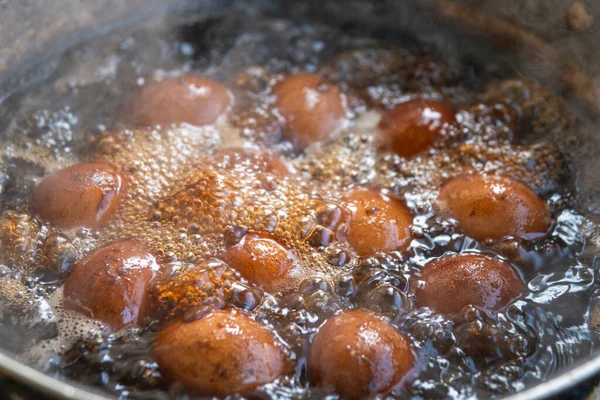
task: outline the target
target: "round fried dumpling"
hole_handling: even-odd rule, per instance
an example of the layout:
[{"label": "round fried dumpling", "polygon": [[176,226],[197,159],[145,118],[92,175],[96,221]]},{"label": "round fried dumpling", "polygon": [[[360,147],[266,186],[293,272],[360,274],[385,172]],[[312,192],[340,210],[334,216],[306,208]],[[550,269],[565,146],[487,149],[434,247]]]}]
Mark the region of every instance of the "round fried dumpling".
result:
[{"label": "round fried dumpling", "polygon": [[439,313],[450,315],[460,313],[463,308],[469,305],[473,305],[491,311],[496,311],[503,308],[520,295],[524,287],[523,283],[517,271],[509,264],[495,257],[479,254],[460,254],[445,256],[426,264],[421,273],[422,286],[418,286],[415,291],[415,300],[418,307],[428,306]]},{"label": "round fried dumpling", "polygon": [[411,228],[413,217],[409,210],[401,203],[375,190],[358,188],[346,193],[343,197],[352,213],[347,239],[349,243],[359,256],[371,256],[379,252],[387,252],[395,250],[405,250],[411,242],[412,237]]},{"label": "round fried dumpling", "polygon": [[125,181],[116,169],[111,165],[100,163],[80,163],[60,170],[46,177],[37,187],[31,196],[30,203],[33,212],[43,219],[58,227],[71,227],[82,226],[94,228],[100,226],[110,219],[116,210],[125,187]]},{"label": "round fried dumpling", "polygon": [[467,235],[479,240],[512,236],[530,239],[544,235],[549,229],[551,222],[551,217],[545,202],[523,183],[508,177],[479,174],[459,176],[449,181],[442,187],[438,197],[438,203],[442,214],[457,220],[459,225],[459,229]]},{"label": "round fried dumpling", "polygon": [[456,113],[453,108],[439,101],[419,99],[402,103],[387,111],[383,115],[379,125],[383,147],[388,148],[395,153],[403,157],[411,157],[429,148],[436,140],[444,129],[455,122]]},{"label": "round fried dumpling", "polygon": [[346,398],[357,399],[386,394],[400,382],[414,366],[414,359],[409,340],[396,329],[369,311],[353,310],[339,313],[326,321],[315,336],[310,351],[308,368],[311,383],[341,395]]},{"label": "round fried dumpling", "polygon": [[65,308],[79,312],[104,322],[116,329],[131,325],[139,325],[146,316],[151,302],[150,291],[152,282],[159,274],[160,268],[154,256],[142,245],[132,240],[127,240],[111,243],[91,253],[78,263],[65,281],[64,286]]},{"label": "round fried dumpling", "polygon": [[296,148],[303,150],[313,143],[327,140],[340,128],[345,112],[339,88],[333,84],[326,82],[316,74],[302,73],[286,77],[275,86],[274,93],[277,97],[276,104],[280,114],[284,117],[286,135]]},{"label": "round fried dumpling", "polygon": [[291,250],[283,246],[273,235],[261,232],[247,234],[236,244],[231,247],[224,253],[223,258],[230,266],[238,271],[245,278],[269,291],[288,291],[297,287],[300,283],[301,277],[298,266]]},{"label": "round fried dumpling", "polygon": [[278,345],[275,336],[270,330],[241,313],[236,313],[230,310],[214,311],[203,318],[190,322],[177,321],[169,325],[158,334],[153,345],[152,352],[164,376],[173,381],[181,383],[189,392],[210,396],[225,396],[237,393],[245,394],[262,385],[272,382],[286,372],[286,357]]},{"label": "round fried dumpling", "polygon": [[209,125],[215,122],[220,116],[225,114],[232,102],[231,94],[224,86],[204,76],[187,74],[183,76],[168,78],[160,82],[148,85],[124,107],[119,118],[119,123],[127,127],[162,126],[185,123],[197,126]]}]

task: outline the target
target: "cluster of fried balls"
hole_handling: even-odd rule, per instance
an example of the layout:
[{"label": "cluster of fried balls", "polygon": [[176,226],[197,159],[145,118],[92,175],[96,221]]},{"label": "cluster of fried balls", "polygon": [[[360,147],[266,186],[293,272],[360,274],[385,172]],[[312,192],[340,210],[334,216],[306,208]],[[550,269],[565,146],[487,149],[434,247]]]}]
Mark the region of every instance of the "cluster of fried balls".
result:
[{"label": "cluster of fried balls", "polygon": [[[182,385],[191,393],[222,396],[236,393],[247,393],[286,374],[291,366],[275,333],[239,309],[225,309],[211,312],[190,322],[180,319],[165,326],[156,336],[152,351],[164,377]],[[314,337],[308,353],[308,374],[311,383],[350,398],[389,393],[405,381],[416,364],[409,340],[384,318],[373,312],[359,309],[339,312],[324,323]],[[64,307],[103,321],[115,329],[141,324],[149,313],[151,287],[162,278],[160,259],[152,254],[145,245],[133,239],[105,244],[80,260],[64,283]],[[530,239],[547,233],[551,223],[551,216],[544,201],[526,185],[509,177],[474,173],[450,179],[440,189],[436,205],[441,215],[455,220],[463,233],[477,240],[510,236]],[[474,305],[493,312],[504,308],[522,293],[523,283],[516,269],[501,258],[479,254],[455,254],[435,259],[423,267],[420,284],[413,289],[416,305],[450,317],[459,313],[465,306]],[[38,185],[31,197],[30,207],[37,216],[59,228],[81,227],[100,228],[113,217],[128,186],[127,176],[113,166],[98,162],[76,164],[51,174]],[[146,86],[123,110],[118,123],[125,127],[163,126],[184,123],[197,126],[211,125],[232,108],[233,96],[226,87],[206,77],[189,74]],[[345,100],[340,88],[315,74],[300,73],[285,77],[274,86],[275,105],[284,122],[286,137],[299,152],[314,143],[326,141],[338,134],[345,121]],[[348,228],[337,234],[362,258],[382,252],[405,251],[411,242],[413,215],[405,205],[375,189],[356,187],[341,196],[350,211]],[[456,111],[449,105],[433,100],[410,100],[383,112],[376,134],[382,149],[410,159],[435,143],[444,127],[456,123]],[[221,258],[244,278],[267,291],[276,290],[280,283],[295,273],[293,256],[279,239],[271,233],[249,232],[223,254]],[[216,150],[212,157],[230,163],[245,162],[282,176],[290,173],[284,162],[271,152],[237,148]]]}]

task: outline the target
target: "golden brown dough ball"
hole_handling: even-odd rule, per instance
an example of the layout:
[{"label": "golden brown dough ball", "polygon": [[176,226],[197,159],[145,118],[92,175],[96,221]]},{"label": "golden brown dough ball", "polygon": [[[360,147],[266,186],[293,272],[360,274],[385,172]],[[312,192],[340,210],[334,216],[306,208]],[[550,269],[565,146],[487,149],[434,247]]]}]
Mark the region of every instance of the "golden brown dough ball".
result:
[{"label": "golden brown dough ball", "polygon": [[359,256],[363,257],[373,255],[378,252],[384,252],[407,249],[412,237],[410,226],[412,225],[413,217],[409,210],[401,203],[386,196],[375,190],[358,188],[350,191],[343,197],[352,213],[347,240]]},{"label": "golden brown dough ball", "polygon": [[324,81],[318,75],[307,73],[301,73],[286,77],[274,87],[274,92],[277,97],[276,104],[280,113],[286,120],[285,130],[289,139],[297,149],[304,149],[313,143],[326,140],[340,128],[345,113],[339,89],[336,85]]},{"label": "golden brown dough ball", "polygon": [[398,105],[384,113],[379,124],[384,147],[403,157],[411,157],[425,150],[433,144],[439,136],[441,131],[447,126],[455,122],[456,111],[442,102],[431,100],[412,100]]},{"label": "golden brown dough ball", "polygon": [[329,319],[319,330],[315,336],[310,351],[308,365],[310,382],[348,398],[354,399],[365,398],[379,394],[385,394],[394,388],[414,366],[414,358],[409,341],[395,328],[368,311],[354,310],[340,313]]},{"label": "golden brown dough ball", "polygon": [[138,325],[146,317],[151,300],[150,295],[151,284],[154,278],[158,276],[160,268],[155,258],[140,243],[130,240],[111,243],[91,253],[78,263],[64,283],[65,308],[76,311],[102,321],[116,329],[129,325]]},{"label": "golden brown dough ball", "polygon": [[286,372],[286,359],[282,351],[277,345],[275,337],[268,329],[244,315],[230,311],[214,311],[203,318],[187,323],[179,321],[171,324],[158,334],[152,347],[152,351],[164,376],[173,381],[181,383],[188,391],[206,396],[225,396],[237,393],[246,393],[264,384],[270,383]]},{"label": "golden brown dough ball", "polygon": [[160,82],[148,85],[124,107],[119,117],[119,123],[129,127],[137,127],[186,123],[198,126],[208,125],[213,123],[226,112],[232,101],[230,93],[224,86],[208,78],[198,75],[184,75],[184,76],[168,78]]},{"label": "golden brown dough ball", "polygon": [[214,162],[226,169],[232,170],[238,168],[243,168],[258,173],[266,172],[279,176],[285,176],[289,174],[288,169],[278,156],[268,151],[263,151],[240,147],[230,147],[220,149],[214,152],[212,157]]},{"label": "golden brown dough ball", "polygon": [[443,215],[456,219],[461,230],[467,235],[479,240],[512,236],[528,239],[534,238],[545,234],[549,228],[551,221],[551,216],[544,201],[523,183],[507,177],[477,174],[456,177],[445,184],[442,188],[438,197],[439,206]]},{"label": "golden brown dough ball", "polygon": [[298,285],[298,267],[291,251],[282,245],[273,235],[265,233],[249,233],[244,236],[240,242],[231,247],[224,253],[223,258],[227,263],[249,281],[261,286],[268,291],[286,291]]},{"label": "golden brown dough ball", "polygon": [[492,311],[496,311],[504,307],[521,294],[523,287],[523,283],[517,271],[509,264],[497,258],[479,254],[461,254],[457,255],[449,255],[430,262],[422,269],[421,278],[425,285],[415,288],[415,300],[418,307],[427,306],[441,314],[458,314],[465,306],[472,305]]},{"label": "golden brown dough ball", "polygon": [[35,189],[30,200],[30,204],[34,213],[57,227],[72,227],[76,226],[97,227],[106,222],[113,214],[117,208],[122,193],[125,187],[125,180],[112,165],[100,163],[80,163],[60,170],[46,177]]}]

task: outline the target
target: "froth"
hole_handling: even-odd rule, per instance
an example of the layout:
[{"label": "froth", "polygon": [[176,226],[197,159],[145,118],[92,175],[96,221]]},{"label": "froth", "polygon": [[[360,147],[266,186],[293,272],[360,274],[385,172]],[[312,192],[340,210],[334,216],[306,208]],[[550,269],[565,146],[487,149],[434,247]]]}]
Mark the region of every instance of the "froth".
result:
[{"label": "froth", "polygon": [[55,337],[37,342],[23,352],[20,356],[28,362],[37,367],[42,367],[49,361],[52,356],[63,353],[74,345],[77,340],[92,335],[102,333],[106,333],[108,328],[100,322],[92,319],[81,314],[64,309],[63,304],[63,290],[62,287],[49,296],[47,300],[57,322],[58,330]]}]

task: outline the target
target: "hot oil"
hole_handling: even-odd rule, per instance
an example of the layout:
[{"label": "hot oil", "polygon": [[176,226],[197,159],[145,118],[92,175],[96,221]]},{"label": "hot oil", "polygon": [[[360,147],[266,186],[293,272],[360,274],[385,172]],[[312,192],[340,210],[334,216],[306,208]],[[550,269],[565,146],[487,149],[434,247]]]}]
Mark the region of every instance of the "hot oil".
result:
[{"label": "hot oil", "polygon": [[[338,310],[367,307],[383,314],[411,339],[419,361],[415,378],[396,395],[426,398],[490,397],[518,391],[593,352],[598,340],[589,326],[590,298],[596,291],[592,266],[583,263],[585,219],[572,209],[574,190],[569,184],[568,156],[563,152],[564,132],[577,130],[558,100],[536,84],[509,79],[476,86],[413,45],[397,48],[322,26],[300,25],[280,20],[261,20],[244,24],[247,31],[237,38],[217,38],[207,53],[192,34],[202,23],[175,30],[167,23],[151,23],[79,47],[66,54],[60,74],[51,81],[15,99],[19,107],[3,134],[11,141],[2,146],[2,201],[5,211],[0,225],[6,278],[18,283],[33,302],[47,302],[46,319],[33,325],[55,324],[56,332],[44,336],[22,357],[44,361],[47,372],[99,386],[126,398],[167,398],[178,391],[163,379],[149,351],[154,335],[164,322],[147,320],[144,328],[113,332],[95,322],[62,311],[60,285],[74,264],[93,249],[113,240],[135,238],[150,247],[172,279],[154,289],[159,299],[160,318],[199,318],[209,309],[230,306],[247,309],[254,318],[274,328],[296,368],[289,375],[258,390],[256,394],[293,398],[324,394],[307,386],[306,351],[317,328]],[[549,234],[534,241],[507,239],[479,243],[459,233],[453,223],[437,216],[433,201],[443,181],[470,171],[501,173],[521,180],[547,200],[555,221]],[[426,262],[451,252],[479,252],[503,257],[517,267],[528,288],[522,297],[496,316],[471,306],[455,321],[414,306],[410,289]],[[27,195],[46,174],[77,161],[102,160],[126,171],[129,191],[112,221],[102,230],[56,230],[28,214]],[[236,98],[230,116],[204,128],[186,126],[130,130],[111,128],[119,109],[144,83],[189,72],[201,72],[224,82]],[[271,90],[283,75],[299,71],[318,71],[340,85],[345,96],[348,123],[333,141],[313,145],[300,155],[285,140]],[[331,239],[343,224],[332,227],[327,223],[340,208],[342,192],[356,186],[375,187],[406,203],[414,214],[413,241],[409,249],[359,260],[345,243]],[[372,133],[383,109],[415,97],[442,99],[458,108],[458,128],[450,130],[432,150],[408,160],[379,150]],[[265,294],[217,259],[246,232],[270,232],[283,241],[300,264],[296,278]],[[281,176],[242,163],[229,169],[211,159],[213,151],[231,145],[270,150],[280,155],[290,174]],[[496,345],[492,354],[482,350],[489,339]],[[194,294],[183,299],[179,294],[184,289]]]}]

